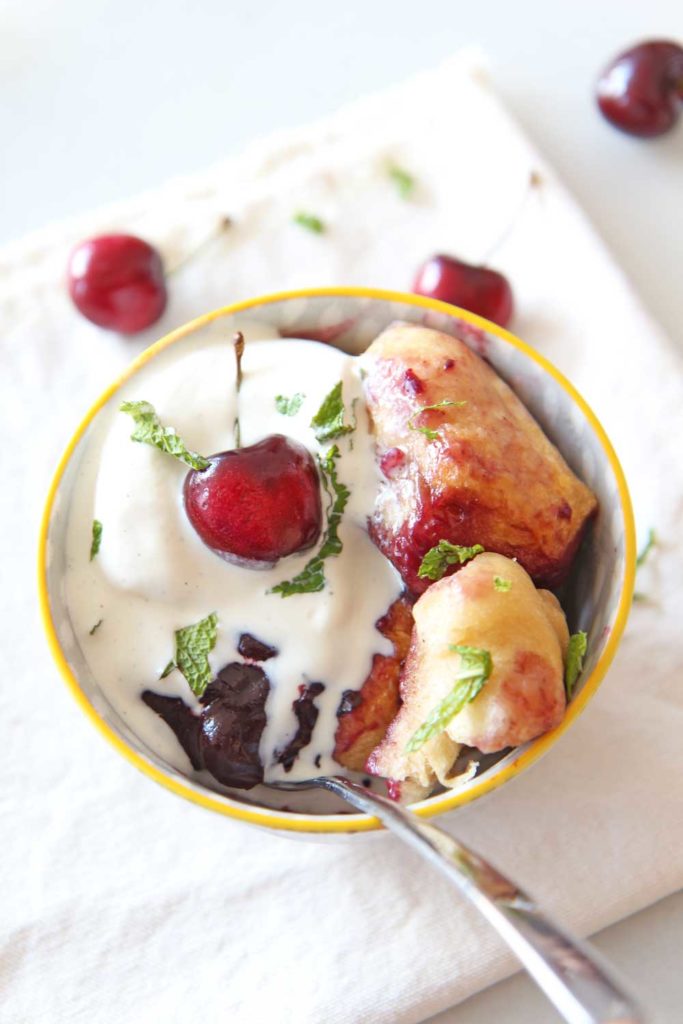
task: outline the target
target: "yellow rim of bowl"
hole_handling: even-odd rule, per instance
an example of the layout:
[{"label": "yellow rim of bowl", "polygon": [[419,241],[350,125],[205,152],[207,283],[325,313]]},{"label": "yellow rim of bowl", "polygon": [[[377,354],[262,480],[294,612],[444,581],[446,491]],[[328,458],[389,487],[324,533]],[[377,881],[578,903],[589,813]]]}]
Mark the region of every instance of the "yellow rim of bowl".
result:
[{"label": "yellow rim of bowl", "polygon": [[624,578],[616,617],[603,651],[595,667],[579,693],[569,706],[561,725],[534,741],[499,772],[482,778],[463,791],[448,791],[414,805],[412,809],[421,817],[429,818],[470,802],[502,785],[533,763],[570,727],[594,695],[612,660],[625,627],[633,593],[636,565],[635,525],[627,484],[617,456],[599,420],[577,390],[548,360],[508,331],[475,314],[440,301],[405,293],[361,287],[323,287],[275,293],[225,306],[199,317],[171,332],[141,353],[89,409],[61,457],[49,489],[40,529],[38,561],[38,585],[41,616],[52,655],[60,672],[81,708],[105,738],[132,764],[153,780],[195,804],[230,817],[273,829],[309,833],[344,833],[376,830],[382,827],[378,819],[370,815],[344,814],[321,816],[293,813],[284,815],[268,808],[252,807],[234,802],[228,796],[218,799],[209,792],[193,788],[159,769],[130,747],[96,711],[82,690],[61,647],[52,617],[47,586],[47,540],[55,496],[67,465],[79,441],[98,412],[125,382],[160,351],[218,318],[283,301],[318,297],[341,298],[346,297],[399,302],[446,314],[469,323],[501,338],[522,352],[546,371],[582,410],[602,446],[618,485],[623,519],[625,542]]}]

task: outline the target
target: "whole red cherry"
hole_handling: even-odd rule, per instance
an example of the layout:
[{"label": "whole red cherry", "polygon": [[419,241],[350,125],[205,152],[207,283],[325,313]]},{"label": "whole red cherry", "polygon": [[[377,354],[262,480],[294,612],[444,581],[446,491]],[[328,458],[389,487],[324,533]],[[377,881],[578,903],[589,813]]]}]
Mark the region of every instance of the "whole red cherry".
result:
[{"label": "whole red cherry", "polygon": [[184,503],[189,520],[203,542],[210,548],[230,561],[256,568],[269,568],[281,557],[306,549],[315,543],[321,531],[322,513],[318,472],[312,455],[302,444],[276,433],[251,446],[219,453],[210,457],[208,469],[190,470],[184,481]]},{"label": "whole red cherry", "polygon": [[68,266],[68,286],[70,295],[78,310],[89,320],[99,326],[131,335],[142,330],[157,321],[165,309],[167,297],[163,266],[159,253],[147,242],[133,235],[114,234],[95,237],[82,242],[72,251]]},{"label": "whole red cherry", "polygon": [[602,73],[597,84],[597,100],[600,110],[608,121],[621,130],[640,137],[653,137],[668,132],[677,120],[683,96],[683,48],[674,42],[661,40],[642,43],[619,54]]},{"label": "whole red cherry", "polygon": [[504,327],[509,324],[513,311],[513,294],[508,280],[500,273],[485,266],[473,265],[451,256],[440,254],[431,257],[419,268],[413,286],[413,293],[434,298],[461,307],[486,318]]}]

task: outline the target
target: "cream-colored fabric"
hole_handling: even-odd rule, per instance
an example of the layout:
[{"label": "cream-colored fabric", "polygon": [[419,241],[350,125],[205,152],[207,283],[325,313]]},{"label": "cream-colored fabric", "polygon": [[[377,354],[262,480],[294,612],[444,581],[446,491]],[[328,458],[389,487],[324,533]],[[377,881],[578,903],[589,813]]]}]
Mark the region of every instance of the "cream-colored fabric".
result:
[{"label": "cream-colored fabric", "polygon": [[[530,199],[495,261],[513,280],[519,304],[514,329],[567,372],[594,405],[615,442],[631,482],[642,531],[655,524],[662,540],[638,583],[649,599],[635,607],[621,650],[599,694],[567,736],[527,774],[442,823],[529,887],[562,921],[585,934],[674,891],[683,881],[682,561],[681,554],[683,395],[681,361],[651,320],[582,215],[467,62],[456,61],[311,128],[260,144],[242,158],[117,207],[45,231],[0,252],[2,462],[2,621],[5,672],[0,695],[0,803],[2,807],[0,951],[1,1019],[10,1022],[173,1022],[413,1024],[512,971],[515,966],[488,927],[433,872],[392,839],[359,837],[323,846],[276,838],[209,814],[155,787],[110,750],[81,715],[56,674],[39,631],[33,569],[38,520],[51,468],[83,411],[108,381],[146,342],[193,315],[231,300],[293,286],[339,283],[408,287],[417,261],[437,249],[480,259],[519,207],[531,170],[541,171],[544,187]],[[150,237],[175,261],[224,214],[234,217],[234,229],[173,278],[168,312],[148,335],[130,342],[97,330],[73,313],[61,284],[68,247],[93,229],[126,228]],[[385,172],[390,160],[410,170],[419,182],[414,202],[402,201]],[[327,235],[311,235],[290,222],[296,209],[313,210],[330,225]]]}]

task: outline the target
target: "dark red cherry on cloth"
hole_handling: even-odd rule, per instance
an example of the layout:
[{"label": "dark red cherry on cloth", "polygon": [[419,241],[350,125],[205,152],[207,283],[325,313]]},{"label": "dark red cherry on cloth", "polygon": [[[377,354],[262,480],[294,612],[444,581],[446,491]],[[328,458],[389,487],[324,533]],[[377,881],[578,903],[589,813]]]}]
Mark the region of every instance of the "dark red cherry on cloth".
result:
[{"label": "dark red cherry on cloth", "polygon": [[642,43],[619,54],[602,73],[597,84],[597,100],[600,110],[609,122],[625,132],[641,137],[654,137],[665,133],[671,129],[677,120],[683,100],[683,47],[671,41],[661,40]]},{"label": "dark red cherry on cloth", "polygon": [[68,266],[68,283],[69,293],[78,310],[89,320],[101,327],[127,334],[134,334],[155,323],[163,313],[167,300],[167,294],[163,266],[159,253],[147,242],[135,236],[124,234],[114,234],[95,237],[81,242],[71,253]]},{"label": "dark red cherry on cloth", "polygon": [[511,286],[502,274],[488,267],[469,264],[452,256],[438,254],[431,257],[419,268],[413,284],[413,292],[461,307],[486,318],[506,328],[513,314],[513,298]]},{"label": "dark red cherry on cloth", "polygon": [[206,470],[190,470],[184,481],[184,503],[189,520],[203,542],[210,548],[231,561],[261,569],[273,565],[279,558],[308,548],[316,542],[321,530],[322,512],[318,472],[312,455],[302,444],[276,433],[253,445],[212,455]]}]

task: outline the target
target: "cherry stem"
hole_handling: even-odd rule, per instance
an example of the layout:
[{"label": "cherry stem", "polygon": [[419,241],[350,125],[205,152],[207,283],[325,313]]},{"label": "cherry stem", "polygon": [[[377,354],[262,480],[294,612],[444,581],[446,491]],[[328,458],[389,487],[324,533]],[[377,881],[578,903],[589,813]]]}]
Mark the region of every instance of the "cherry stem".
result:
[{"label": "cherry stem", "polygon": [[165,271],[166,279],[174,275],[187,264],[208,247],[230,228],[233,222],[231,218],[226,215],[220,218],[217,226],[193,249],[184,256],[169,270]]},{"label": "cherry stem", "polygon": [[[233,344],[236,366],[236,394],[239,395],[243,378],[242,365],[242,361],[245,345],[245,340],[243,334],[237,330],[233,337]],[[241,433],[240,429],[239,416],[236,416],[234,424],[235,449],[241,448]]]},{"label": "cherry stem", "polygon": [[241,387],[243,376],[241,364],[245,346],[245,342],[243,334],[238,331],[233,335],[233,342],[236,364],[236,390],[238,395]]},{"label": "cherry stem", "polygon": [[486,253],[480,264],[482,266],[486,266],[490,264],[491,259],[507,240],[512,233],[525,209],[531,195],[542,186],[543,181],[542,177],[538,171],[532,170],[529,176],[528,182],[521,200],[514,215],[511,219],[506,227]]}]

